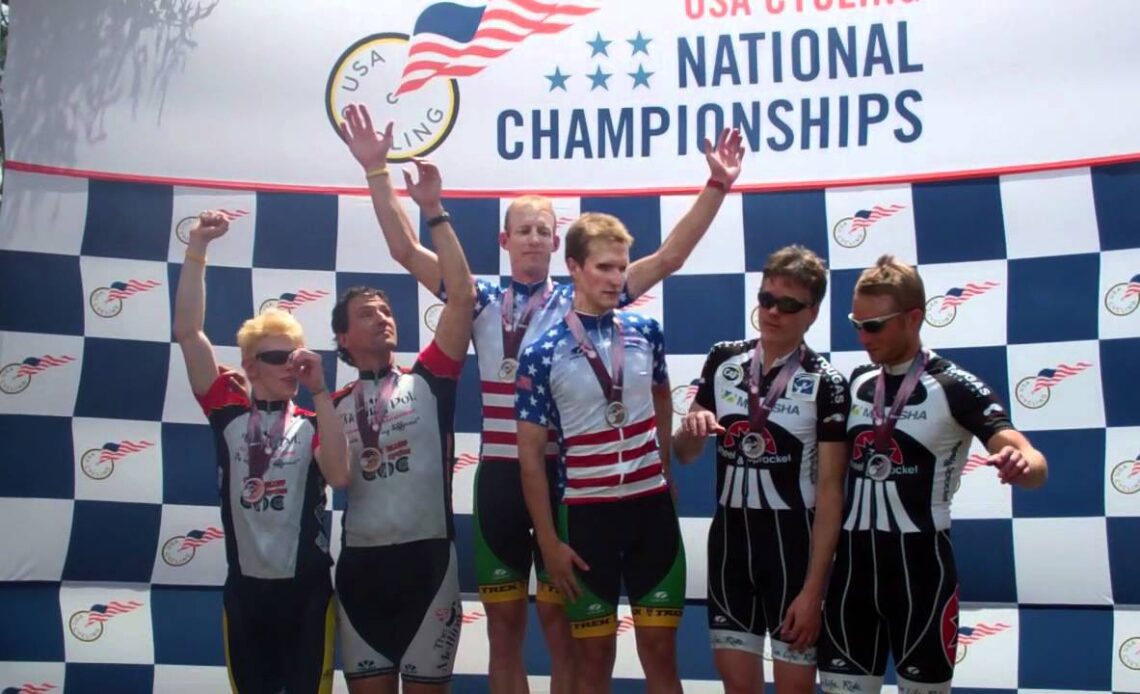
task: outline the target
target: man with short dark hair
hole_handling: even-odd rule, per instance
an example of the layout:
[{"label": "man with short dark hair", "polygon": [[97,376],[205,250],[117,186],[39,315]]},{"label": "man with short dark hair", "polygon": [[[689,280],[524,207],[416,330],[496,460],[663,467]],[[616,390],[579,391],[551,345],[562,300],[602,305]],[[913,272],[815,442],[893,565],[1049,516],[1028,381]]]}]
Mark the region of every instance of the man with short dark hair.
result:
[{"label": "man with short dark hair", "polygon": [[728,694],[753,694],[764,690],[764,638],[770,635],[774,682],[779,692],[814,692],[817,641],[821,606],[838,534],[842,502],[842,482],[847,460],[845,438],[848,403],[845,380],[827,361],[804,343],[804,336],[817,317],[827,286],[827,268],[816,254],[800,245],[774,251],[767,259],[758,298],[760,336],[751,340],[716,343],[705,360],[695,400],[673,439],[677,456],[683,464],[696,460],[708,436],[716,435],[717,505],[708,538],[708,617],[715,662]]}]

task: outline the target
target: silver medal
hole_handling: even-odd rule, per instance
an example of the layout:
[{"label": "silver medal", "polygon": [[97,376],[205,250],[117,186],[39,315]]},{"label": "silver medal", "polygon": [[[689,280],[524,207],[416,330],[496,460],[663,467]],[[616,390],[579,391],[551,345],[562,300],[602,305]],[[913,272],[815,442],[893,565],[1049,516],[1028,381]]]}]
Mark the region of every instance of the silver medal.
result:
[{"label": "silver medal", "polygon": [[880,453],[876,453],[870,459],[867,465],[867,476],[877,481],[885,481],[890,477],[892,465],[892,462],[888,456]]},{"label": "silver medal", "polygon": [[498,372],[498,378],[504,382],[513,382],[517,373],[518,365],[518,361],[511,358],[505,358],[501,363]]},{"label": "silver medal", "polygon": [[361,467],[364,472],[374,472],[380,468],[382,461],[382,453],[376,448],[365,448],[361,454]]},{"label": "silver medal", "polygon": [[741,439],[741,451],[748,460],[753,461],[759,460],[766,450],[766,446],[763,438],[758,432],[750,432]]},{"label": "silver medal", "polygon": [[628,411],[622,402],[610,402],[605,409],[605,420],[610,427],[617,428],[624,426],[628,421]]}]

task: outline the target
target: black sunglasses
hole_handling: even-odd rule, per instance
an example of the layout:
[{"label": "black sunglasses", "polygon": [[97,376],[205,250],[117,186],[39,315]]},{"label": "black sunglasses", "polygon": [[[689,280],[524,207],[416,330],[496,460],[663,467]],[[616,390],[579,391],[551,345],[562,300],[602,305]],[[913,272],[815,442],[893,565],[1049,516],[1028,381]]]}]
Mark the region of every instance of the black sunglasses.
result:
[{"label": "black sunglasses", "polygon": [[876,334],[882,331],[887,323],[891,320],[904,314],[906,312],[901,311],[865,320],[859,320],[854,318],[853,314],[849,314],[849,319],[856,331],[862,331],[871,334]]},{"label": "black sunglasses", "polygon": [[811,304],[802,302],[790,296],[786,296],[778,297],[767,291],[761,291],[758,295],[758,301],[761,308],[767,310],[775,306],[779,313],[787,315],[795,314],[809,307]]},{"label": "black sunglasses", "polygon": [[286,364],[293,350],[268,350],[256,354],[255,358],[267,364],[274,365],[282,365]]}]

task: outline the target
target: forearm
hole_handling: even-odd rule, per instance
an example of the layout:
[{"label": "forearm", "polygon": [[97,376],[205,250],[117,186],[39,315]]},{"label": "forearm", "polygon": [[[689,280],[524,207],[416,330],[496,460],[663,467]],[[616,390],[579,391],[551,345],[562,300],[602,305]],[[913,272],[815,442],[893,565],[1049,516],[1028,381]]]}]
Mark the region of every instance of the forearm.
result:
[{"label": "forearm", "polygon": [[[446,221],[438,223],[431,228],[432,242],[438,257],[439,266],[449,305],[454,305],[469,313],[473,311],[476,295],[474,281],[464,251],[450,222]],[[422,212],[430,218],[443,214],[442,207],[438,205],[424,207]]]},{"label": "forearm", "polygon": [[326,481],[336,489],[348,484],[350,471],[349,464],[349,450],[342,419],[336,411],[328,391],[314,395],[313,400],[317,418],[317,426],[320,433],[320,449],[318,459],[318,465]]},{"label": "forearm", "polygon": [[525,451],[520,444],[520,469],[523,494],[527,509],[532,521],[536,540],[542,550],[559,540],[553,518],[553,511],[550,504],[549,493],[549,481],[546,474],[542,447],[528,447]]},{"label": "forearm", "polygon": [[671,460],[672,444],[672,400],[668,382],[664,384],[655,384],[652,389],[660,458],[662,467],[662,473],[667,481],[672,484]]},{"label": "forearm", "polygon": [[191,238],[186,251],[186,256],[181,268],[178,286],[176,292],[173,322],[173,334],[179,342],[196,336],[204,330],[205,298],[205,260],[209,243]]},{"label": "forearm", "polygon": [[808,571],[803,590],[816,598],[822,598],[826,589],[827,579],[839,537],[843,503],[843,491],[840,485],[817,488],[815,513],[812,530],[811,550]]},{"label": "forearm", "polygon": [[668,276],[678,271],[684,264],[715,218],[726,196],[725,192],[707,185],[698,196],[689,210],[677,223],[656,252],[630,265],[627,277],[627,285],[631,295],[638,296]]}]

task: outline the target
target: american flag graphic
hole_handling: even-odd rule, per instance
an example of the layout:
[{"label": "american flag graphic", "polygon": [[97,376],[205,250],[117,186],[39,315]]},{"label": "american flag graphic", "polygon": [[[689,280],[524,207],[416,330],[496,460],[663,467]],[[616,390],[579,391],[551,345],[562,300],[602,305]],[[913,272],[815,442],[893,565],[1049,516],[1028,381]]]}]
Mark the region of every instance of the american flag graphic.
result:
[{"label": "american flag graphic", "polygon": [[981,284],[973,283],[969,283],[962,287],[956,287],[952,288],[945,293],[941,306],[942,309],[953,307],[957,307],[971,298],[983,294],[994,288],[1000,286],[1000,283],[992,281],[987,281]]},{"label": "american flag graphic", "polygon": [[264,483],[264,493],[266,496],[271,495],[285,494],[287,491],[287,480],[271,480]]},{"label": "american flag graphic", "polygon": [[453,467],[453,472],[457,472],[461,470],[477,464],[478,462],[478,458],[475,454],[467,453],[462,453],[457,456],[456,461]]},{"label": "american flag graphic", "polygon": [[312,290],[303,289],[295,293],[285,293],[281,294],[278,300],[278,307],[282,310],[291,312],[303,304],[315,301],[329,295],[329,292],[324,290]]},{"label": "american flag graphic", "polygon": [[486,615],[482,611],[475,610],[468,613],[466,612],[463,614],[462,619],[463,624],[470,624],[478,621]]},{"label": "american flag graphic", "polygon": [[1135,461],[1134,461],[1129,474],[1130,477],[1140,475],[1140,454],[1138,454]]},{"label": "american flag graphic", "polygon": [[630,630],[634,625],[634,620],[632,616],[623,616],[618,621],[616,634],[621,634]]},{"label": "american flag graphic", "polygon": [[1043,369],[1038,372],[1033,388],[1033,392],[1045,388],[1053,387],[1063,380],[1079,373],[1092,366],[1093,364],[1081,361],[1074,366],[1064,364],[1060,364],[1054,369]]},{"label": "american flag graphic", "polygon": [[653,294],[645,293],[635,299],[624,307],[624,310],[628,310],[637,309],[643,307],[652,301],[655,297]]},{"label": "american flag graphic", "polygon": [[240,209],[235,210],[219,209],[215,211],[222,216],[227,221],[233,221],[249,214],[248,211]]},{"label": "american flag graphic", "polygon": [[891,216],[904,209],[906,206],[895,204],[887,206],[876,205],[870,210],[859,210],[853,216],[853,220],[851,224],[851,229],[865,229],[871,226],[881,219]]},{"label": "american flag graphic", "polygon": [[42,683],[38,685],[30,683],[26,683],[18,689],[6,690],[4,691],[10,691],[14,690],[18,694],[42,694],[51,690],[56,689],[55,685],[48,683]]},{"label": "american flag graphic", "polygon": [[408,47],[408,58],[395,96],[416,91],[437,77],[452,78],[473,76],[530,36],[557,34],[570,27],[574,21],[599,9],[596,2],[561,3],[532,0],[491,0],[473,6],[444,2],[429,5],[417,18]]},{"label": "american flag graphic", "polygon": [[1124,293],[1124,298],[1140,295],[1140,274],[1137,274],[1130,279],[1127,287]]},{"label": "american flag graphic", "polygon": [[99,462],[114,462],[130,454],[141,451],[153,446],[154,444],[148,441],[144,441],[134,442],[125,440],[117,443],[111,442],[105,443],[102,447],[99,458]]},{"label": "american flag graphic", "polygon": [[142,606],[143,603],[133,600],[126,603],[117,601],[113,601],[107,604],[95,604],[90,608],[87,623],[88,626],[97,622],[105,622],[117,615],[128,613]]},{"label": "american flag graphic", "polygon": [[572,216],[564,215],[558,215],[556,218],[556,226],[560,229],[564,228],[569,225],[573,223],[577,218]]},{"label": "american flag graphic", "polygon": [[975,627],[959,627],[959,644],[964,645],[970,645],[985,638],[1002,632],[1011,628],[1011,625],[1001,622],[990,625],[980,621]]},{"label": "american flag graphic", "polygon": [[18,376],[32,376],[50,368],[63,365],[74,361],[74,357],[66,356],[56,357],[49,355],[45,355],[42,357],[29,357],[24,360],[21,367],[18,371]]},{"label": "american flag graphic", "polygon": [[988,463],[988,457],[981,454],[972,454],[967,459],[963,467],[962,472],[963,475],[967,474],[979,468],[985,467]]},{"label": "american flag graphic", "polygon": [[223,531],[215,527],[211,526],[204,531],[196,529],[186,533],[185,539],[179,550],[193,549],[197,548],[215,539],[221,539],[225,537]]},{"label": "american flag graphic", "polygon": [[109,288],[108,298],[122,300],[162,285],[160,281],[154,280],[141,281],[136,279],[132,279],[126,282],[117,281],[111,284]]}]

